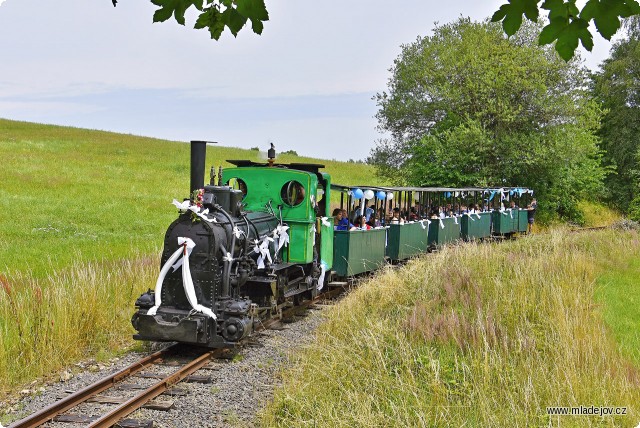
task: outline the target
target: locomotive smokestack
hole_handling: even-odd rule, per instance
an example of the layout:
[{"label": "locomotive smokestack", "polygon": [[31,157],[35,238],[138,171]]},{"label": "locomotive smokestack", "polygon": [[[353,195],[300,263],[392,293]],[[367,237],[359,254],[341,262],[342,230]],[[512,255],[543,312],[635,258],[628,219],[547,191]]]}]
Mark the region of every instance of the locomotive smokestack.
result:
[{"label": "locomotive smokestack", "polygon": [[191,141],[190,186],[190,195],[195,190],[202,188],[204,184],[205,165],[206,155],[206,145],[214,142],[202,141]]}]

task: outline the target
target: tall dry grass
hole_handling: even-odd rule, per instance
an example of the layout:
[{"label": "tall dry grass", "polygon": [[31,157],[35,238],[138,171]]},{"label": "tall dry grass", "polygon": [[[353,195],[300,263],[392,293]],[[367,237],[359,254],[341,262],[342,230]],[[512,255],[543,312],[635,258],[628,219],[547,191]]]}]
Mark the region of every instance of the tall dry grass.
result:
[{"label": "tall dry grass", "polygon": [[[575,235],[560,232],[497,245],[466,245],[446,249],[438,254],[416,259],[399,270],[389,270],[368,281],[328,312],[326,323],[319,328],[315,343],[295,357],[294,367],[286,373],[284,384],[262,416],[264,426],[291,427],[420,427],[443,426],[467,427],[590,426],[636,426],[640,420],[640,374],[636,368],[620,354],[594,303],[594,282],[611,260],[626,261],[640,249],[637,233],[604,232]],[[546,414],[546,406],[580,406],[627,406],[629,415],[616,417],[562,416],[551,417]]]},{"label": "tall dry grass", "polygon": [[101,355],[112,355],[123,348],[131,346],[133,330],[129,321],[134,309],[135,299],[154,282],[158,272],[159,257],[136,256],[129,260],[120,261],[86,262],[77,261],[71,267],[53,274],[46,278],[39,278],[18,271],[0,276],[0,397],[8,393],[20,384],[50,375],[65,366],[86,358]]}]

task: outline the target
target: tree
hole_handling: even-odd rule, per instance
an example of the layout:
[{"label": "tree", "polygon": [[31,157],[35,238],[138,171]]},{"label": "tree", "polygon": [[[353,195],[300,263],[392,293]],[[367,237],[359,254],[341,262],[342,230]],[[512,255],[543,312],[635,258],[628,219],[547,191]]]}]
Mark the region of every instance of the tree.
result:
[{"label": "tree", "polygon": [[563,59],[568,60],[573,57],[579,41],[586,50],[591,51],[593,46],[593,39],[588,24],[593,21],[597,30],[605,39],[610,40],[620,27],[620,19],[640,14],[640,4],[635,0],[588,0],[580,11],[576,5],[575,0],[509,0],[509,3],[502,5],[492,18],[493,22],[502,22],[504,32],[510,36],[516,33],[522,24],[523,16],[534,23],[538,21],[541,9],[548,11],[548,24],[541,30],[538,41],[542,45],[556,42],[555,48]]},{"label": "tree", "polygon": [[614,44],[609,58],[604,61],[599,72],[593,76],[593,94],[606,112],[600,134],[602,140],[601,147],[605,150],[604,161],[614,169],[613,173],[608,175],[605,181],[608,199],[627,212],[631,203],[635,198],[634,208],[640,206],[640,18],[628,21],[628,37]]},{"label": "tree", "polygon": [[595,133],[602,113],[586,90],[586,72],[578,66],[578,59],[567,63],[559,58],[549,46],[539,47],[535,39],[540,26],[527,24],[511,38],[506,38],[497,24],[478,23],[462,18],[453,23],[436,27],[432,37],[419,37],[414,43],[402,46],[402,52],[394,63],[388,91],[377,95],[379,128],[391,134],[389,139],[380,141],[372,151],[369,161],[377,166],[378,173],[401,184],[424,186],[487,186],[520,185],[534,188],[541,197],[541,208],[571,218],[576,216],[575,202],[586,192],[598,192],[603,176]]}]

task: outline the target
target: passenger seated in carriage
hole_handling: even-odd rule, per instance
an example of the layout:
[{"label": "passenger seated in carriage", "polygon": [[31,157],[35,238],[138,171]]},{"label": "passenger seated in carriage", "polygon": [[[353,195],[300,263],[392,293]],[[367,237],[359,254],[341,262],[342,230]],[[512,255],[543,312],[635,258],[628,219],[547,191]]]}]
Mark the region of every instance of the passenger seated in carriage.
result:
[{"label": "passenger seated in carriage", "polygon": [[408,217],[409,219],[409,221],[417,221],[419,218],[418,213],[417,215],[416,207],[411,207],[410,212]]},{"label": "passenger seated in carriage", "polygon": [[375,214],[376,213],[372,214],[368,221],[365,223],[368,225],[372,228],[380,227],[381,225],[381,223]]},{"label": "passenger seated in carriage", "polygon": [[366,222],[366,218],[363,216],[361,215],[356,218],[356,222],[355,223],[358,229],[365,230],[370,230],[373,228],[368,224]]},{"label": "passenger seated in carriage", "polygon": [[400,214],[400,210],[398,207],[394,207],[396,208],[393,208],[393,212],[392,216],[390,220],[390,224],[400,224],[400,223],[402,219],[402,223],[405,223]]},{"label": "passenger seated in carriage", "polygon": [[370,206],[365,208],[365,218],[367,222],[370,220],[371,216],[375,214],[375,206],[376,205],[372,204]]},{"label": "passenger seated in carriage", "polygon": [[351,230],[355,226],[351,224],[347,218],[343,216],[345,210],[341,210],[340,208],[336,208],[333,212],[334,222],[334,230]]},{"label": "passenger seated in carriage", "polygon": [[377,223],[379,223],[379,226],[385,226],[386,224],[386,219],[384,214],[384,210],[382,207],[378,209],[377,218]]}]

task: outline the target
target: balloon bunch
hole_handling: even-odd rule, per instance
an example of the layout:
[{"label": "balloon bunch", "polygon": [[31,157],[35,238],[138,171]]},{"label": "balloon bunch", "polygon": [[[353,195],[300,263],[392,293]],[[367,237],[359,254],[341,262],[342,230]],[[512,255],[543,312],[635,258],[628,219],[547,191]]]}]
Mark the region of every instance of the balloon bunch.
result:
[{"label": "balloon bunch", "polygon": [[353,188],[350,192],[353,198],[358,200],[363,198],[366,200],[370,200],[374,198],[374,196],[379,200],[383,200],[387,199],[389,200],[393,199],[393,193],[391,192],[386,193],[382,190],[375,192],[370,189],[364,191],[358,188]]}]

